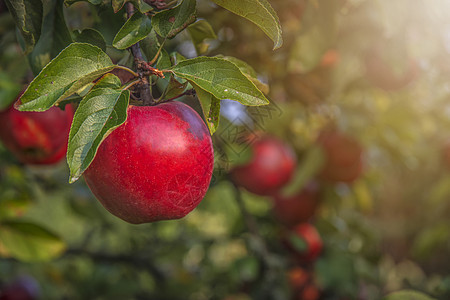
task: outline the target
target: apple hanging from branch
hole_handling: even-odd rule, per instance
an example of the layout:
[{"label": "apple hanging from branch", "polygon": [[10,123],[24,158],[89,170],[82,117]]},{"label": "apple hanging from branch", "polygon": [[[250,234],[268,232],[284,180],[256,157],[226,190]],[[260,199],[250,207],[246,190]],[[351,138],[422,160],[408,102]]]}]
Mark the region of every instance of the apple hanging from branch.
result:
[{"label": "apple hanging from branch", "polygon": [[45,165],[57,163],[65,156],[67,149],[67,140],[73,116],[73,107],[67,104],[64,111],[57,107],[53,107],[45,112],[24,112],[16,110],[12,105],[4,111],[0,112],[0,140],[8,150],[10,150],[19,161],[25,164]]}]

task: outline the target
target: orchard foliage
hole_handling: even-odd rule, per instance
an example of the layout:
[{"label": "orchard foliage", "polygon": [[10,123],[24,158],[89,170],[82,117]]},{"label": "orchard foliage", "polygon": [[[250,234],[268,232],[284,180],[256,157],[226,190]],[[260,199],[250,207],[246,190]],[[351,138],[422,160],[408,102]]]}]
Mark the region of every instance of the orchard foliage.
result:
[{"label": "orchard foliage", "polygon": [[[0,125],[5,111],[45,114],[56,109],[75,112],[67,141],[66,163],[49,166],[29,165],[18,157],[5,141],[0,141],[0,299],[24,294],[31,299],[240,299],[405,300],[450,299],[450,218],[449,75],[449,6],[445,0],[395,1],[344,0],[329,1],[293,0],[0,0]],[[109,213],[93,196],[82,177],[108,136],[126,123],[130,106],[153,106],[178,100],[192,107],[202,117],[214,144],[214,170],[207,194],[198,207],[183,219],[131,226]],[[274,147],[257,147],[265,140],[278,140],[280,152]],[[23,136],[42,138],[32,126]],[[159,178],[155,182],[165,183],[164,170],[154,170]],[[236,176],[236,170],[245,170],[240,181]],[[0,136],[14,135],[12,129]]]}]

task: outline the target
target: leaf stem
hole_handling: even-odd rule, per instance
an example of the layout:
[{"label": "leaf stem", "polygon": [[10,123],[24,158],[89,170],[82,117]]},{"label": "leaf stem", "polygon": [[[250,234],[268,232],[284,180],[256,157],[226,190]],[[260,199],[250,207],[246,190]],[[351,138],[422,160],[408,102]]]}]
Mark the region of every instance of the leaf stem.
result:
[{"label": "leaf stem", "polygon": [[130,82],[125,86],[124,86],[123,90],[127,90],[133,86],[139,83],[140,83],[140,79],[135,79],[137,80],[134,80]]},{"label": "leaf stem", "polygon": [[121,69],[126,71],[132,74],[133,76],[138,77],[139,77],[139,74],[134,71],[131,69],[127,67],[119,65],[118,65],[114,68],[117,69]]},{"label": "leaf stem", "polygon": [[178,95],[168,99],[163,100],[159,99],[156,100],[155,103],[158,104],[171,101],[181,97],[184,96],[191,96],[196,94],[194,93],[196,93],[194,89],[190,89]]}]

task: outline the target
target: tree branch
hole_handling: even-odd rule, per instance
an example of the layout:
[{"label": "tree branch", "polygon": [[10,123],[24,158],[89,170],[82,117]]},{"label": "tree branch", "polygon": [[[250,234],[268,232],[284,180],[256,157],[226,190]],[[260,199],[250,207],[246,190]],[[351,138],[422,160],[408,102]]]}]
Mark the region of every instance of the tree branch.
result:
[{"label": "tree branch", "polygon": [[[137,85],[140,97],[144,105],[154,105],[154,100],[151,93],[148,75],[148,71],[142,68],[143,63],[145,63],[140,47],[139,42],[130,47],[132,55],[133,55],[139,76],[141,80],[141,83]],[[127,2],[126,5],[127,18],[130,18],[134,13],[134,7],[131,2]]]}]

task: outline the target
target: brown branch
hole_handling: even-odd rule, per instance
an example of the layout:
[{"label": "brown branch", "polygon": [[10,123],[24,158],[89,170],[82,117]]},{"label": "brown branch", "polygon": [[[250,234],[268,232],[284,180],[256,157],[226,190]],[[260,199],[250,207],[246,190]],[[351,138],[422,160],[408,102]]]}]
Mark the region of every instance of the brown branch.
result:
[{"label": "brown branch", "polygon": [[[137,73],[138,73],[142,83],[137,85],[141,101],[142,101],[144,105],[154,105],[154,100],[151,93],[148,75],[148,70],[142,68],[143,63],[145,63],[140,47],[139,42],[130,47],[131,52],[134,58],[137,69]],[[134,13],[134,7],[132,3],[128,2],[127,1],[126,6],[127,18],[130,18]]]}]

